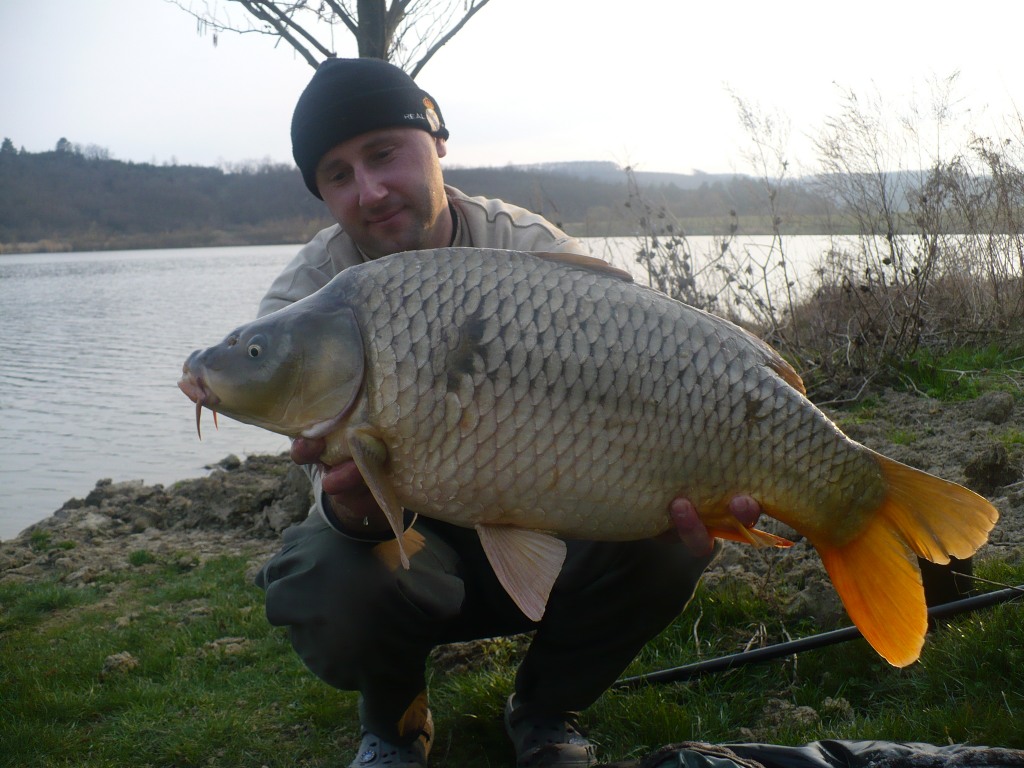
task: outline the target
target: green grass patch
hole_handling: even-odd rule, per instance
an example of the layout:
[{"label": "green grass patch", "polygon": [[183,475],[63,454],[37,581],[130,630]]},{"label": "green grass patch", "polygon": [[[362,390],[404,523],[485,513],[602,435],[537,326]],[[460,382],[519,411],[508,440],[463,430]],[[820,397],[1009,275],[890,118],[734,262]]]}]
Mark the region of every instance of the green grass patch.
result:
[{"label": "green grass patch", "polygon": [[128,559],[130,564],[137,567],[158,562],[157,558],[151,553],[146,550],[137,550],[130,553]]},{"label": "green grass patch", "polygon": [[0,730],[0,754],[12,765],[55,766],[208,766],[311,766],[337,754],[335,738],[354,736],[355,697],[334,692],[307,673],[283,633],[269,626],[263,616],[261,592],[244,581],[245,558],[220,558],[189,570],[178,563],[120,573],[99,588],[77,588],[48,583],[5,586],[0,592],[4,608],[0,646],[0,707],[6,723]]},{"label": "green grass patch", "polygon": [[29,631],[45,618],[52,616],[62,610],[89,604],[98,598],[99,590],[71,587],[47,581],[19,584],[0,584],[0,642],[4,637],[4,633],[14,630]]},{"label": "green grass patch", "polygon": [[67,550],[74,549],[78,544],[71,540],[54,541],[50,532],[44,531],[34,531],[29,538],[30,547],[37,552],[50,552],[58,550]]},{"label": "green grass patch", "polygon": [[907,388],[944,401],[969,400],[989,390],[1007,390],[1018,396],[1024,388],[1024,351],[1017,349],[1005,349],[996,345],[957,348],[940,354],[927,349],[921,349],[908,359],[893,366],[899,378]]},{"label": "green grass patch", "polygon": [[1012,427],[1000,433],[996,437],[1007,449],[1014,448],[1019,448],[1024,446],[1024,430]]},{"label": "green grass patch", "polygon": [[891,429],[887,434],[887,438],[895,445],[911,445],[919,439],[919,435],[915,431],[901,428]]},{"label": "green grass patch", "polygon": [[[588,725],[612,755],[641,754],[660,745],[689,739],[719,742],[754,739],[791,745],[824,738],[967,743],[1024,748],[1024,733],[1019,726],[1024,700],[1024,634],[1024,600],[956,617],[928,637],[921,661],[901,671],[886,664],[862,639],[803,653],[798,657],[735,669],[694,680],[606,694],[588,714]],[[651,672],[740,651],[746,646],[814,634],[814,627],[784,627],[778,620],[778,611],[752,593],[738,599],[700,592],[694,606],[640,656],[630,673]],[[979,575],[1004,584],[1024,584],[1024,566],[1001,563],[978,564]],[[777,702],[811,707],[818,715],[806,721],[799,717],[771,718]]]},{"label": "green grass patch", "polygon": [[[85,589],[48,582],[0,586],[0,711],[4,711],[0,753],[10,766],[303,766],[348,764],[357,741],[356,695],[334,691],[314,678],[293,653],[285,633],[266,624],[260,591],[245,581],[246,558],[225,556],[195,567],[185,558],[156,563],[147,561]],[[889,667],[861,640],[691,681],[608,692],[583,717],[605,760],[633,758],[661,745],[689,739],[724,742],[751,736],[782,744],[826,738],[913,740],[1024,747],[1019,723],[1024,704],[1024,612],[1017,603],[958,618],[930,637],[920,662],[903,671]],[[522,637],[491,640],[466,666],[439,665],[429,673],[437,733],[433,766],[503,766],[512,764],[512,752],[501,727],[502,708],[526,644]],[[701,589],[689,609],[643,651],[626,674],[655,671],[816,632],[815,626],[783,623],[777,595],[768,583],[758,590],[728,580],[712,590]],[[980,576],[1002,583],[1024,583],[1024,564],[997,562],[977,566]],[[814,718],[766,718],[779,702],[813,708]]]}]

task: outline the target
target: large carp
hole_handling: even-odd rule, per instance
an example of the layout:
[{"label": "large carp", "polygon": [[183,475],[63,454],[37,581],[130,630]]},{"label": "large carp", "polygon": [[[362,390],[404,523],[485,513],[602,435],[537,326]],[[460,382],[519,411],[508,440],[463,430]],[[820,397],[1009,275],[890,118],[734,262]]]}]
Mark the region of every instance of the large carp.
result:
[{"label": "large carp", "polygon": [[456,248],[400,253],[345,270],[313,295],[233,331],[222,343],[188,357],[179,386],[196,404],[197,425],[203,407],[284,435],[327,438],[326,464],[353,459],[402,543],[403,508],[477,530],[490,562],[509,593],[528,616],[539,619],[565,554],[560,537],[623,541],[658,535],[672,526],[667,507],[676,495],[690,498],[713,534],[757,544],[779,543],[777,538],[739,525],[725,509],[733,494],[751,494],[768,514],[788,524],[815,545],[852,620],[875,649],[894,666],[917,660],[928,624],[917,555],[937,563],[973,555],[999,517],[988,501],[962,487],[885,458],[848,438],[804,396],[801,379],[778,353],[749,333],[726,321],[633,283],[629,275],[592,257]]}]

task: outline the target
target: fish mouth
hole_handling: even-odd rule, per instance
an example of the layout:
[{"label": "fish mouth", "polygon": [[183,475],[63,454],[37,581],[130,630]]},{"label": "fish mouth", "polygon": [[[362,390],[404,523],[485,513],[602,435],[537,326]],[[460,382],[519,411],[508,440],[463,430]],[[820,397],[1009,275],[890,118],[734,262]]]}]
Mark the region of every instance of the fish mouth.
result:
[{"label": "fish mouth", "polygon": [[196,404],[196,426],[199,439],[202,440],[201,428],[202,407],[208,407],[213,413],[214,428],[218,428],[217,412],[216,407],[221,399],[208,388],[201,374],[198,375],[191,371],[187,363],[183,367],[182,377],[178,382],[179,389]]}]

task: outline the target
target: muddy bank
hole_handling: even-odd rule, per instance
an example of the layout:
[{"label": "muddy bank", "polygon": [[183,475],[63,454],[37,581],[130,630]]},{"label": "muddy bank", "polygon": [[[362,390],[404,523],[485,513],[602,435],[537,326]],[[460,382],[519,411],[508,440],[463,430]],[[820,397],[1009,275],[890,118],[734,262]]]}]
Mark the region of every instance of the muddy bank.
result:
[{"label": "muddy bank", "polygon": [[283,456],[251,456],[243,462],[231,455],[211,468],[207,476],[165,486],[133,481],[117,483],[101,479],[84,499],[72,498],[49,517],[24,530],[16,539],[0,542],[0,581],[53,575],[67,583],[88,583],[104,571],[129,567],[133,553],[147,552],[156,558],[170,560],[182,558],[197,562],[223,554],[273,552],[281,531],[306,517],[311,499],[308,482],[302,471]]}]

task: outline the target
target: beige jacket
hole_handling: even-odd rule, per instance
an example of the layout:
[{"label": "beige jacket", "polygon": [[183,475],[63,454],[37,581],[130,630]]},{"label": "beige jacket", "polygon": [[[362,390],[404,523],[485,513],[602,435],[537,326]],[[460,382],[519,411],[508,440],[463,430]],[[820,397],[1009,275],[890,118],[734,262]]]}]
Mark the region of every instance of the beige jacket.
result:
[{"label": "beige jacket", "polygon": [[[452,244],[456,247],[475,247],[533,251],[589,253],[580,241],[567,235],[541,216],[500,200],[468,196],[453,187],[446,186],[446,194],[456,213],[456,228]],[[321,231],[301,249],[295,258],[275,280],[259,305],[258,317],[270,313],[315,292],[344,269],[368,260],[338,224]]]}]

